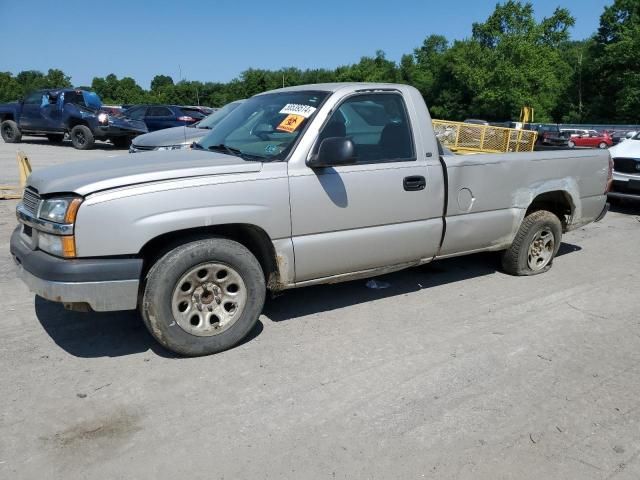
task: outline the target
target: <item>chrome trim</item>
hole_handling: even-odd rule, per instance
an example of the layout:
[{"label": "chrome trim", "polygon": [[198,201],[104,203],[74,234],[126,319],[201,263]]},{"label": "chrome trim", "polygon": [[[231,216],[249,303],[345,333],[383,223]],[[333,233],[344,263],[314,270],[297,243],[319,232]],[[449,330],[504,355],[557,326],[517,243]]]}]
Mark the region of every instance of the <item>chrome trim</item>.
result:
[{"label": "chrome trim", "polygon": [[19,222],[41,231],[58,235],[72,235],[74,230],[74,224],[59,224],[41,219],[30,213],[20,202],[16,209],[16,215]]},{"label": "chrome trim", "polygon": [[32,292],[43,298],[56,302],[65,303],[88,303],[94,311],[107,311],[132,310],[137,308],[139,280],[125,280],[94,282],[65,282],[47,281],[35,276],[24,269],[21,265],[17,264],[18,276],[29,288]]}]

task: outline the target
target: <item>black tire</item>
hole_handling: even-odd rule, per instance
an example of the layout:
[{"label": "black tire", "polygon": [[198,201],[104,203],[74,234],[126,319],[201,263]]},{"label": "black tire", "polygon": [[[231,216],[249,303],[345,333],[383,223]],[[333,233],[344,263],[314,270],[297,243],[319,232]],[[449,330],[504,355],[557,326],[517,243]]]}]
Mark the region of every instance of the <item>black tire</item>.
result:
[{"label": "black tire", "polygon": [[[505,272],[509,274],[519,276],[540,274],[549,270],[558,251],[561,243],[562,233],[562,225],[559,218],[554,214],[548,211],[541,210],[532,213],[526,216],[523,221],[510,248],[503,253],[502,260],[502,265]],[[536,236],[540,232],[549,232],[553,237],[554,244],[549,249],[550,257],[547,262],[539,268],[531,268],[530,264],[529,253],[530,248]]]},{"label": "black tire", "polygon": [[20,143],[22,134],[17,124],[12,120],[4,120],[0,125],[0,133],[5,143]]},{"label": "black tire", "polygon": [[576,147],[575,142],[574,142],[570,140],[570,142],[569,140],[567,145],[569,149],[570,148],[572,149]]},{"label": "black tire", "polygon": [[602,142],[597,146],[601,149],[605,149],[607,148],[607,144],[604,142]]},{"label": "black tire", "polygon": [[73,127],[69,135],[74,148],[81,150],[87,150],[93,148],[95,141],[92,131],[85,125],[77,125]]},{"label": "black tire", "polygon": [[49,141],[49,142],[57,144],[62,143],[62,142],[64,139],[64,134],[49,134],[48,133],[47,138]]},{"label": "black tire", "polygon": [[[165,254],[152,266],[147,275],[140,310],[144,322],[152,336],[164,347],[178,354],[188,356],[199,356],[217,353],[235,346],[249,333],[256,323],[264,305],[266,290],[264,273],[257,259],[246,247],[232,240],[221,238],[212,238],[193,241],[177,247]],[[215,262],[229,267],[239,274],[246,288],[246,304],[236,320],[225,330],[220,333],[209,336],[198,336],[190,333],[178,324],[178,320],[174,315],[172,308],[174,292],[181,286],[183,275],[195,268],[209,262]]]},{"label": "black tire", "polygon": [[111,139],[111,141],[116,148],[121,149],[128,149],[131,144],[132,139],[130,137],[124,136],[126,137],[115,137]]}]

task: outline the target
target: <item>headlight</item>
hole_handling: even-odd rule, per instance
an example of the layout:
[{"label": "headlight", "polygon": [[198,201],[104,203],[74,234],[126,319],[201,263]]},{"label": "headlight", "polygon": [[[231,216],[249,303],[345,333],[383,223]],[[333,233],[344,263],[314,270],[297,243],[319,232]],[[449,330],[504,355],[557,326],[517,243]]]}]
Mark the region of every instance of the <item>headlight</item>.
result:
[{"label": "headlight", "polygon": [[173,150],[177,150],[186,148],[190,148],[190,144],[179,144],[177,145],[161,146],[156,148],[155,150],[160,151]]},{"label": "headlight", "polygon": [[108,114],[104,113],[100,113],[98,116],[98,122],[105,125],[108,124],[109,117]]},{"label": "headlight", "polygon": [[38,232],[38,248],[46,252],[59,257],[72,258],[76,256],[75,247],[75,241],[74,236],[70,235],[64,236],[54,235],[42,232]]},{"label": "headlight", "polygon": [[62,198],[60,199],[46,199],[42,201],[38,214],[39,218],[56,223],[66,224],[74,222],[79,207],[82,200],[78,198]]}]

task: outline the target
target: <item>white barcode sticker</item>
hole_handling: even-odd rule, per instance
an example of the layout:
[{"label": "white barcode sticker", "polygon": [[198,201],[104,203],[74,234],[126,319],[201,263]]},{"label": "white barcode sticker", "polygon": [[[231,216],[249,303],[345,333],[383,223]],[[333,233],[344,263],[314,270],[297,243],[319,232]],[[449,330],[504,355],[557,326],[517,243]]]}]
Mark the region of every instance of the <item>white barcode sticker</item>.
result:
[{"label": "white barcode sticker", "polygon": [[305,118],[308,118],[315,112],[316,108],[308,105],[300,104],[286,104],[279,113],[284,114],[290,114],[299,115]]}]

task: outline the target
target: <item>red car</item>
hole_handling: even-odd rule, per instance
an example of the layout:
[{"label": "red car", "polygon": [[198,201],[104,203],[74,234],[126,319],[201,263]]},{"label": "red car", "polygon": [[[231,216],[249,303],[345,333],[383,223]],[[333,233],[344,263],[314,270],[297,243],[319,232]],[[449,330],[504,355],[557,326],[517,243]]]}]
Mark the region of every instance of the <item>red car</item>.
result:
[{"label": "red car", "polygon": [[587,134],[572,135],[568,142],[568,146],[571,148],[578,147],[590,147],[594,148],[597,147],[602,149],[607,148],[613,145],[613,138],[606,132],[599,133],[594,130],[589,130]]}]

